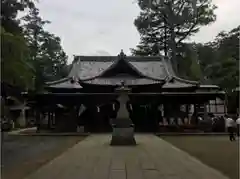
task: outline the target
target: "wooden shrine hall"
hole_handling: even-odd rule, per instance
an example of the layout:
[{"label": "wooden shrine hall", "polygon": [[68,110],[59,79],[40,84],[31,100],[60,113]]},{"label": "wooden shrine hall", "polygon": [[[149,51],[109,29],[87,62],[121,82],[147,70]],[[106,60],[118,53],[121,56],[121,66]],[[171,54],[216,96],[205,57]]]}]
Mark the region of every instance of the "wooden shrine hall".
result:
[{"label": "wooden shrine hall", "polygon": [[[127,56],[122,52],[117,56],[74,56],[74,60],[71,66],[71,70],[66,78],[56,81],[46,83],[46,91],[32,96],[31,100],[35,101],[34,106],[37,112],[36,119],[39,130],[43,126],[54,131],[73,132],[81,130],[88,132],[109,132],[112,130],[111,125],[111,121],[116,115],[119,104],[117,100],[118,95],[115,89],[122,85],[127,86],[130,90],[128,94],[129,100],[126,105],[131,119],[135,126],[135,131],[142,132],[155,132],[159,130],[160,125],[174,125],[187,124],[197,125],[197,120],[190,120],[190,118],[201,115],[206,118],[208,114],[206,105],[212,100],[219,98],[224,99],[224,93],[218,86],[212,85],[203,85],[196,81],[192,81],[180,78],[174,71],[170,60],[160,56],[151,57]],[[199,109],[203,106],[204,112]]]}]

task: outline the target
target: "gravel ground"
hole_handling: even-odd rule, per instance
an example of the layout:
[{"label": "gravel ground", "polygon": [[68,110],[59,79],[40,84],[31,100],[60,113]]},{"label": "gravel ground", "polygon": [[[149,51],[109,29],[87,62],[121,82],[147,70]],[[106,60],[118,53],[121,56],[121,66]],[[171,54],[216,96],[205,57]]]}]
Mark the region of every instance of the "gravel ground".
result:
[{"label": "gravel ground", "polygon": [[2,137],[2,148],[1,155],[2,153],[1,162],[2,174],[2,178],[9,179],[16,179],[16,178],[20,179],[31,173],[43,165],[56,157],[65,151],[70,148],[85,137],[79,136],[24,136],[10,135],[4,134]]}]

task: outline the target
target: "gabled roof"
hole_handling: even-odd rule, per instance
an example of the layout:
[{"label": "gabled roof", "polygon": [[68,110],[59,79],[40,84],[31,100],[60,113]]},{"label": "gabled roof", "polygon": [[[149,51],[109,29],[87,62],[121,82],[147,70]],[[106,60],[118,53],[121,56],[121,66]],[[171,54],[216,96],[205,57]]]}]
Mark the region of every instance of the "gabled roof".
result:
[{"label": "gabled roof", "polygon": [[[79,78],[80,80],[84,80],[91,79],[98,76],[114,64],[118,60],[117,56],[106,57],[102,56],[101,57],[87,56],[76,56],[74,62],[71,72],[69,73],[69,77],[70,77],[74,76]],[[164,79],[168,76],[164,65],[162,61],[162,57],[126,57],[126,61],[135,69],[143,75],[146,76],[156,79]]]},{"label": "gabled roof", "polygon": [[99,76],[104,77],[112,77],[121,74],[126,74],[130,76],[133,76],[137,78],[146,76],[133,65],[128,61],[125,58],[127,57],[122,54],[121,56],[119,55],[117,60],[113,62],[113,64],[108,68],[102,72]]},{"label": "gabled roof", "polygon": [[[126,56],[124,60],[133,69],[138,73],[143,76],[161,80],[169,78],[169,80],[174,79],[177,81],[190,84],[199,84],[195,81],[191,81],[179,78],[175,73],[172,67],[170,60],[166,60],[163,56],[156,56],[152,57],[146,56],[147,57],[137,56]],[[72,68],[68,76],[69,77],[75,77],[81,80],[86,80],[94,78],[99,76],[105,72],[116,66],[121,60],[118,56],[76,56],[73,63]]]},{"label": "gabled roof", "polygon": [[[191,81],[179,78],[175,73],[172,67],[171,61],[166,59],[162,56],[147,57],[137,56],[125,56],[122,51],[119,56],[75,56],[69,75],[66,79],[70,79],[74,78],[82,84],[83,83],[102,85],[117,85],[121,83],[121,81],[125,81],[125,84],[132,85],[156,84],[157,83],[164,84],[162,88],[185,88],[197,86],[200,84],[195,81]],[[65,82],[64,84],[52,86],[58,88],[62,86],[67,86],[71,88],[71,84]],[[124,76],[119,77],[118,74],[128,74],[128,76],[122,77]],[[131,79],[132,76],[135,79]]]}]

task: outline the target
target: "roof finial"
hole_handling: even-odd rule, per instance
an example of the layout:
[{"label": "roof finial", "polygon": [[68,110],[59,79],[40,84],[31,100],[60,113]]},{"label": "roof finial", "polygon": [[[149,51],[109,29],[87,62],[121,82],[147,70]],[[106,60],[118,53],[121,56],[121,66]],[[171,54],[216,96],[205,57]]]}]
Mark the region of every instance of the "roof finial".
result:
[{"label": "roof finial", "polygon": [[121,49],[121,51],[119,55],[118,56],[122,59],[126,57],[126,56],[123,51],[123,49]]}]

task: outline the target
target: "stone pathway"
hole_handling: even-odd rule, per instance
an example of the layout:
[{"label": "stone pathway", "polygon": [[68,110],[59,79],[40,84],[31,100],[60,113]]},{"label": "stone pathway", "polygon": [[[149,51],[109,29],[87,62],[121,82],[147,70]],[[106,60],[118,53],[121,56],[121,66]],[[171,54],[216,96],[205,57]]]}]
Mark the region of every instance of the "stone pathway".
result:
[{"label": "stone pathway", "polygon": [[26,179],[70,179],[68,178],[75,179],[194,179],[228,179],[217,171],[203,164],[186,153],[177,149],[170,144],[159,138],[153,135],[138,134],[136,138],[138,145],[133,147],[113,147],[109,146],[110,139],[110,135],[94,135],[90,136],[67,151],[62,155],[47,164],[31,175]]}]

